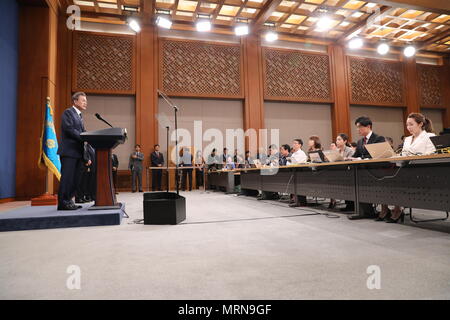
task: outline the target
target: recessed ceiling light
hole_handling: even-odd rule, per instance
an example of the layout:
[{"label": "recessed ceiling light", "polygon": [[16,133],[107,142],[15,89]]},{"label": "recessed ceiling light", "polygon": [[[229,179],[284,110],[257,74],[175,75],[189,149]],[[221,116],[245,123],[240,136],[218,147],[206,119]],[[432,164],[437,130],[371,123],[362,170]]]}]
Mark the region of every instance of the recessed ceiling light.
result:
[{"label": "recessed ceiling light", "polygon": [[239,25],[235,27],[235,33],[237,36],[241,36],[246,35],[249,33],[249,29],[248,25]]},{"label": "recessed ceiling light", "polygon": [[156,24],[160,27],[168,29],[170,29],[172,25],[172,21],[167,17],[162,16],[158,16],[157,21],[156,19]]},{"label": "recessed ceiling light", "polygon": [[206,32],[211,30],[211,22],[208,20],[200,20],[196,23],[196,27],[197,31],[202,32]]},{"label": "recessed ceiling light", "polygon": [[377,48],[377,52],[382,55],[384,55],[388,53],[390,48],[388,44],[386,43],[383,43],[379,44]]},{"label": "recessed ceiling light", "polygon": [[141,28],[139,24],[136,20],[132,19],[131,18],[128,22],[129,27],[134,31],[137,33],[141,31]]},{"label": "recessed ceiling light", "polygon": [[325,31],[331,28],[332,22],[332,21],[329,17],[325,16],[323,17],[322,17],[318,20],[316,26],[317,24],[317,31]]},{"label": "recessed ceiling light", "polygon": [[416,51],[415,47],[411,45],[406,46],[403,52],[406,57],[411,57],[415,55]]},{"label": "recessed ceiling light", "polygon": [[266,33],[265,37],[266,41],[271,42],[276,41],[278,38],[278,34],[274,32],[270,31]]},{"label": "recessed ceiling light", "polygon": [[362,47],[363,45],[363,40],[360,38],[354,38],[349,41],[349,48],[352,49],[357,49]]}]

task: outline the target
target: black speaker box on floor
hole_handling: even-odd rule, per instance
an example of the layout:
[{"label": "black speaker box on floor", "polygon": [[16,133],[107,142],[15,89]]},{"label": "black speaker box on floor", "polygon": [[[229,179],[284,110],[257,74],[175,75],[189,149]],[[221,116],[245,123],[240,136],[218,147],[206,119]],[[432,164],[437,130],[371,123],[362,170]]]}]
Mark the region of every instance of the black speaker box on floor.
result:
[{"label": "black speaker box on floor", "polygon": [[159,225],[170,224],[174,225],[186,220],[186,210],[185,199],[186,198],[171,192],[149,192],[144,194],[144,199],[143,203],[144,207],[144,224]]}]

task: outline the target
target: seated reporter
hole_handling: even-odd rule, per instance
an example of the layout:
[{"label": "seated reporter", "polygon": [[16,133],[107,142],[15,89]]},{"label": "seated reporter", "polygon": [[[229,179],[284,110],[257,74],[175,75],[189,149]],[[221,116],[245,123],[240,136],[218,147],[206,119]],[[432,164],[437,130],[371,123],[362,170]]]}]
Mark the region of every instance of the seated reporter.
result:
[{"label": "seated reporter", "polygon": [[[379,135],[372,131],[372,122],[370,118],[365,116],[361,116],[354,121],[361,139],[357,141],[357,146],[352,158],[353,160],[366,159],[371,158],[370,154],[364,145],[385,142],[385,138]],[[375,217],[375,211],[372,204],[366,203],[360,203],[360,207],[361,213],[356,213],[360,215],[351,216],[350,218],[353,219],[370,218]],[[353,201],[346,201],[346,207],[341,209],[341,211],[354,211],[355,206]]]},{"label": "seated reporter", "polygon": [[344,133],[340,133],[336,138],[336,149],[339,153],[344,159],[345,160],[352,158],[355,151],[352,149],[350,144],[348,135]]},{"label": "seated reporter", "polygon": [[287,164],[287,158],[291,156],[291,152],[290,154],[291,149],[289,145],[287,144],[285,144],[280,147],[280,152],[279,165],[282,166],[286,166]]},{"label": "seated reporter", "polygon": [[[278,167],[279,165],[279,156],[278,149],[276,145],[273,144],[269,146],[270,155],[269,153],[267,160],[266,161],[266,166],[274,167]],[[274,200],[279,199],[278,193],[277,192],[273,192],[265,191],[261,190],[261,194],[257,197],[257,200]]]},{"label": "seated reporter", "polygon": [[[402,156],[425,155],[433,154],[436,150],[430,138],[432,136],[436,136],[433,132],[432,121],[420,113],[410,113],[406,121],[407,130],[412,134],[404,139],[403,148],[401,154]],[[402,208],[396,205],[393,210],[389,210],[388,206],[384,204],[380,214],[376,221],[382,221],[384,220],[388,223],[397,223],[399,220],[404,221],[404,212]]]},{"label": "seated reporter", "polygon": [[[289,157],[287,157],[287,165],[303,164],[307,162],[308,158],[306,154],[302,151],[303,141],[300,139],[294,139],[293,144],[291,151],[292,151],[292,155]],[[291,200],[289,206],[292,207],[305,206],[307,205],[306,196],[301,195],[297,195],[291,194]]]},{"label": "seated reporter", "polygon": [[[321,142],[319,137],[315,135],[314,135],[310,137],[308,141],[308,161],[311,161],[311,159],[309,154],[312,152],[322,151],[323,150]],[[325,157],[324,159],[323,153],[319,153],[320,157],[322,162],[325,162]]]},{"label": "seated reporter", "polygon": [[[340,133],[336,138],[336,143],[335,141],[336,149],[342,157],[346,160],[350,159],[353,155],[354,154],[354,150],[352,149],[350,144],[348,135],[343,133]],[[328,208],[332,209],[335,208],[336,204],[336,200],[334,199],[330,199],[330,203]]]}]

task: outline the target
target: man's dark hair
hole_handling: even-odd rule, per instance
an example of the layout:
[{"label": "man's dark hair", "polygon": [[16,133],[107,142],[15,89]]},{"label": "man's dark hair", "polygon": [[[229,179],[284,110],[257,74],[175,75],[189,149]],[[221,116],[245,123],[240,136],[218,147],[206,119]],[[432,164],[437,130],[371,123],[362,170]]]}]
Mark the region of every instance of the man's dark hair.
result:
[{"label": "man's dark hair", "polygon": [[363,126],[366,127],[370,126],[372,129],[372,122],[370,118],[365,116],[361,116],[355,120],[355,125],[358,125],[358,123]]},{"label": "man's dark hair", "polygon": [[141,148],[141,145],[140,144],[136,144],[135,147],[136,148],[137,147]]},{"label": "man's dark hair", "polygon": [[83,92],[75,92],[77,93],[73,94],[72,98],[72,102],[78,101],[78,100],[80,96],[85,96],[86,98],[86,94]]},{"label": "man's dark hair", "polygon": [[159,148],[160,145],[159,144],[155,144],[154,147],[155,149],[158,145]]},{"label": "man's dark hair", "polygon": [[291,147],[287,144],[283,144],[281,147],[289,152],[291,151]]},{"label": "man's dark hair", "polygon": [[303,146],[303,142],[302,139],[298,138],[293,140],[296,141]]}]

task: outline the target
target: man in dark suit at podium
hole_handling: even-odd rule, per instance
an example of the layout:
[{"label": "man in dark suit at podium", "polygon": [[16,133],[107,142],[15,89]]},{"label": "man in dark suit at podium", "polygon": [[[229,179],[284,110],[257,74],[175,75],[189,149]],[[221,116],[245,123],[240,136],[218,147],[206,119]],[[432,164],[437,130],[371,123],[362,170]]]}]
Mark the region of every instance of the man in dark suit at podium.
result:
[{"label": "man in dark suit at podium", "polygon": [[80,137],[80,133],[85,132],[82,116],[82,111],[87,110],[87,98],[85,93],[81,92],[76,92],[72,98],[73,106],[65,110],[62,116],[61,123],[61,142],[58,151],[61,161],[61,177],[58,195],[58,210],[76,210],[82,207],[75,205],[72,199],[75,195],[77,186],[80,182],[80,169],[83,164],[84,145]]},{"label": "man in dark suit at podium", "polygon": [[[159,151],[160,147],[157,143],[154,147],[154,152],[151,153],[151,166],[154,167],[162,167],[164,163],[164,158],[163,154]],[[162,171],[163,170],[157,169],[153,169],[152,172],[152,191],[157,191],[155,190],[161,191]]]}]

